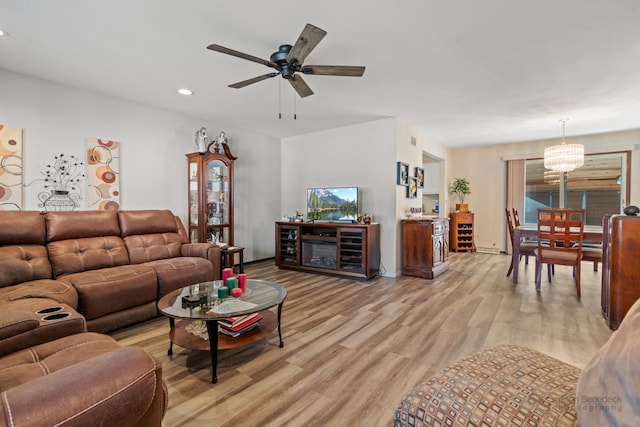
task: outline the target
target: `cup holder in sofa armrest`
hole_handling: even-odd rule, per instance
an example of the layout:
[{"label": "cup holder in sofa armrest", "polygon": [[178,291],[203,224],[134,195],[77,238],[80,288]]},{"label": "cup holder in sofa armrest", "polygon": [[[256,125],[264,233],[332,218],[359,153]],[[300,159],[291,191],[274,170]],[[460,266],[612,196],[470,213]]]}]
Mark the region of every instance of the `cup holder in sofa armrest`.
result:
[{"label": "cup holder in sofa armrest", "polygon": [[65,318],[71,316],[71,313],[67,312],[62,312],[60,313],[56,313],[48,315],[44,317],[43,316],[43,320],[49,321],[53,320],[57,320]]},{"label": "cup holder in sofa armrest", "polygon": [[35,312],[38,315],[42,315],[56,312],[61,310],[64,308],[61,306],[51,306],[53,307],[49,307],[41,309]]}]

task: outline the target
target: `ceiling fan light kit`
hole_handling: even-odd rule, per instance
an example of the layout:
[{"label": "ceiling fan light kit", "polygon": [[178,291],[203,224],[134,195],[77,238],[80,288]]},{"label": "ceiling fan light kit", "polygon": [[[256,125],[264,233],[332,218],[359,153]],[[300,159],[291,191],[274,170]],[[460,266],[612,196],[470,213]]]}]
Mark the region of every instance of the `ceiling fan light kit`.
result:
[{"label": "ceiling fan light kit", "polygon": [[365,66],[302,65],[309,54],[327,34],[324,30],[307,23],[294,45],[284,44],[280,45],[277,51],[272,53],[269,60],[264,59],[228,48],[217,44],[207,45],[208,49],[258,63],[274,69],[276,71],[228,85],[229,87],[238,89],[280,75],[289,82],[299,96],[304,98],[314,93],[304,80],[300,74],[360,77],[364,74]]}]

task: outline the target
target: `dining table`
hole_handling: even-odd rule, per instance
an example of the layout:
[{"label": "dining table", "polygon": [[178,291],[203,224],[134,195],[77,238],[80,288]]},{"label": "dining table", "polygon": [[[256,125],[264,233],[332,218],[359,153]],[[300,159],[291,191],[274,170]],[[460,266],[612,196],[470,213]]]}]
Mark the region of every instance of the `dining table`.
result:
[{"label": "dining table", "polygon": [[[525,223],[527,224],[522,224],[514,228],[513,242],[519,242],[524,238],[537,238],[538,233],[537,224],[533,223]],[[602,226],[592,225],[584,225],[583,241],[598,242],[602,242],[603,238],[603,230]],[[512,261],[513,265],[512,278],[514,284],[518,284],[518,271],[520,256],[520,244],[513,244],[513,254]]]}]

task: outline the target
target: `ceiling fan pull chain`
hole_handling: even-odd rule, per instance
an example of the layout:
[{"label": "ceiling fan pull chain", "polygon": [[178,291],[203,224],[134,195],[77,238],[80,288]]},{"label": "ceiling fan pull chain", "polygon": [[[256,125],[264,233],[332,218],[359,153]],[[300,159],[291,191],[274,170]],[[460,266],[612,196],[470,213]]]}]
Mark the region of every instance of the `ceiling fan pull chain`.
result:
[{"label": "ceiling fan pull chain", "polygon": [[296,99],[296,94],[294,91],[293,95],[294,99],[294,119],[295,121],[297,119],[296,110],[297,112],[296,107],[297,106]]},{"label": "ceiling fan pull chain", "polygon": [[280,120],[281,118],[281,81],[282,80],[278,79],[278,109],[279,113],[278,114]]}]

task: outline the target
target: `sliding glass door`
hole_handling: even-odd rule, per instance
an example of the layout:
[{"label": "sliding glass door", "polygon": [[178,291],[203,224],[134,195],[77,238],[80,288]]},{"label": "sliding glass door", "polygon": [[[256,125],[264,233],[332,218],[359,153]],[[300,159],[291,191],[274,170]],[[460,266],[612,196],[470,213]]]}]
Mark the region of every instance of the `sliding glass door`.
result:
[{"label": "sliding glass door", "polygon": [[626,201],[628,174],[628,161],[630,157],[628,152],[613,153],[590,155],[585,156],[585,162],[583,166],[573,171],[566,173],[551,171],[544,168],[543,159],[529,160],[525,161],[525,210],[524,221],[530,223],[536,223],[537,209],[541,207],[561,207],[585,210],[585,223],[589,225],[601,225],[602,217],[606,214],[620,213]]}]

